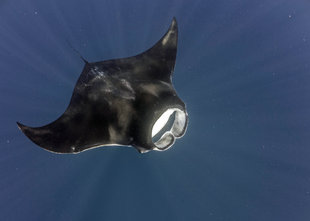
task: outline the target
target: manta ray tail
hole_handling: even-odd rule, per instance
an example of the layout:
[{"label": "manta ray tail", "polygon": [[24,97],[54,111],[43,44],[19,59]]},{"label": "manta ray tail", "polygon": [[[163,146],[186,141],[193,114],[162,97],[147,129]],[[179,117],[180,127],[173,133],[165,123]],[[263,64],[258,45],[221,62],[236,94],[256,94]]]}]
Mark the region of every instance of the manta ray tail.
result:
[{"label": "manta ray tail", "polygon": [[90,63],[82,56],[78,50],[74,48],[68,40],[67,39],[67,43],[73,51],[77,53],[82,60],[83,60],[85,64],[86,64]]}]

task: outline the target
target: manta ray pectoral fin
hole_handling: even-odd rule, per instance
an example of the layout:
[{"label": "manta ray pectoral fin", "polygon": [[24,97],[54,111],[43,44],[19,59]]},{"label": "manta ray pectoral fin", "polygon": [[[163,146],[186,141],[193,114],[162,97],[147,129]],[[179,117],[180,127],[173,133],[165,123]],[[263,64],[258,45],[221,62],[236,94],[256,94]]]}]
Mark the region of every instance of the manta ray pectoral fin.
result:
[{"label": "manta ray pectoral fin", "polygon": [[19,129],[32,141],[38,145],[42,147],[43,147],[42,143],[39,141],[41,140],[45,138],[46,137],[42,136],[42,130],[40,130],[30,127],[24,125],[18,122],[16,122],[18,126]]},{"label": "manta ray pectoral fin", "polygon": [[58,153],[72,153],[76,152],[72,145],[70,149],[70,144],[67,142],[61,141],[63,142],[59,142],[59,133],[56,132],[52,130],[47,126],[39,127],[33,128],[35,127],[29,127],[18,122],[16,122],[20,130],[33,142],[46,150]]},{"label": "manta ray pectoral fin", "polygon": [[144,62],[145,67],[149,68],[149,74],[155,74],[151,76],[154,79],[159,79],[171,83],[171,79],[174,69],[176,57],[177,50],[178,32],[178,27],[177,22],[175,17],[174,17],[170,26],[168,30],[162,38],[152,47],[141,54],[142,59],[140,60]]}]

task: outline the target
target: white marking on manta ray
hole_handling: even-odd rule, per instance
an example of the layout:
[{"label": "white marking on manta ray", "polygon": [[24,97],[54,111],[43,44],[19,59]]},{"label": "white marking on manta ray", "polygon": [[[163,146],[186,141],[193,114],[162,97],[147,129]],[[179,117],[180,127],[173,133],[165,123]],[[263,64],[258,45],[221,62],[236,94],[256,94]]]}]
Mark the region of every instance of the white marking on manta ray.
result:
[{"label": "white marking on manta ray", "polygon": [[167,35],[163,38],[162,45],[165,46],[170,37],[171,33],[170,31],[168,34],[167,32]]}]

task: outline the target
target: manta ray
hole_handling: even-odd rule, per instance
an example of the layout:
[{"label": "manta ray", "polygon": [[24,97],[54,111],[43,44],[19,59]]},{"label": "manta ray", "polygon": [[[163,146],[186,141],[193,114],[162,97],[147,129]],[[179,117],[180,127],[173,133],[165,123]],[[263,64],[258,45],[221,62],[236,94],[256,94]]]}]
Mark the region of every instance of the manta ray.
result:
[{"label": "manta ray", "polygon": [[[131,146],[137,149],[141,154],[153,150],[161,151],[166,150],[173,145],[176,139],[184,136],[188,122],[188,116],[184,102],[179,98],[172,84],[172,75],[174,71],[177,49],[178,31],[177,22],[174,17],[168,30],[164,35],[154,46],[142,53],[131,57],[94,62],[89,62],[84,59],[85,64],[81,74],[74,88],[70,102],[64,113],[53,122],[41,127],[30,127],[17,122],[19,129],[32,141],[39,146],[49,151],[57,153],[77,153],[94,148],[104,146]],[[170,120],[172,125],[155,141],[154,138]]]}]

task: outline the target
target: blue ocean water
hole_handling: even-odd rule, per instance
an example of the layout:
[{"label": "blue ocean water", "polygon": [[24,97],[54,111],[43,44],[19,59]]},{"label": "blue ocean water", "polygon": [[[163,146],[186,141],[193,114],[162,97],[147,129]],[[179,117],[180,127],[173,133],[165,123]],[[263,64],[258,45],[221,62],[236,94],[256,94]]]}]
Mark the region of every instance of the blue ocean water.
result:
[{"label": "blue ocean water", "polygon": [[[293,1],[289,0],[195,0],[153,1],[131,0],[55,0],[51,1],[29,0],[2,0],[0,4],[0,220],[176,220],[269,221],[282,220],[306,221],[310,219],[310,62],[310,2],[306,0]],[[70,42],[89,62],[134,55],[147,49],[160,39],[170,25],[173,15],[177,18],[179,26],[179,45],[173,83],[179,95],[186,103],[190,121],[186,135],[167,151],[140,154],[132,148],[116,147],[95,149],[75,155],[61,155],[48,152],[33,144],[17,129],[16,120],[31,126],[41,126],[54,120],[64,112],[68,104],[75,84],[84,64],[66,42]]]}]

